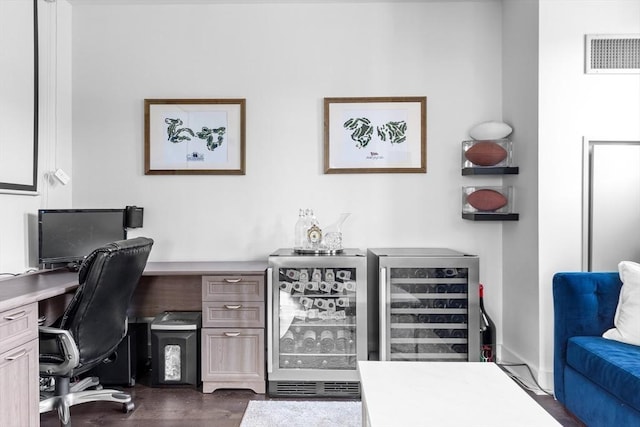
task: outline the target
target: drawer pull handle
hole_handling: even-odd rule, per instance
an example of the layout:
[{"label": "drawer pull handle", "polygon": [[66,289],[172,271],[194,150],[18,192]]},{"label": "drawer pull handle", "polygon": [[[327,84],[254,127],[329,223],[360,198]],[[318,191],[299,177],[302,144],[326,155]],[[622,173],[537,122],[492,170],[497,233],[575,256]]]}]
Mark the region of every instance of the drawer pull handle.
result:
[{"label": "drawer pull handle", "polygon": [[240,334],[240,332],[225,332],[224,335],[228,337],[238,337]]},{"label": "drawer pull handle", "polygon": [[5,316],[5,320],[12,321],[24,316],[26,312],[24,310],[17,313],[11,315]]},{"label": "drawer pull handle", "polygon": [[224,307],[227,309],[233,310],[237,310],[243,307],[239,304],[237,305],[229,305],[225,304]]},{"label": "drawer pull handle", "polygon": [[243,279],[241,278],[225,278],[224,281],[228,283],[237,283],[241,281]]},{"label": "drawer pull handle", "polygon": [[24,349],[19,352],[19,353],[9,356],[8,355],[5,359],[8,361],[12,361],[17,359],[23,356],[28,352],[26,351],[28,350]]}]

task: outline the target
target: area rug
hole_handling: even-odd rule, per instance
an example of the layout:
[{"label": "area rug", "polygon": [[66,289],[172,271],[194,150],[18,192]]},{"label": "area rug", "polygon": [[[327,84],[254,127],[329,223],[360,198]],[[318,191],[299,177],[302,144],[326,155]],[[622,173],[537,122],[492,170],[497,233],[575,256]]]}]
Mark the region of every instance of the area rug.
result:
[{"label": "area rug", "polygon": [[362,427],[362,411],[361,402],[355,401],[286,401],[271,400],[267,401],[250,401],[244,413],[240,427]]}]

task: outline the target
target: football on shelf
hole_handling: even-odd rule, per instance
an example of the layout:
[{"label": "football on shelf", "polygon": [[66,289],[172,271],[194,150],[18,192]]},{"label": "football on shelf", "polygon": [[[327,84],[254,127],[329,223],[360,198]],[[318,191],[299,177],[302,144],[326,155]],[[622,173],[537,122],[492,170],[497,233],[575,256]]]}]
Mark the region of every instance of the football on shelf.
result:
[{"label": "football on shelf", "polygon": [[479,211],[488,212],[495,211],[507,205],[508,201],[504,194],[498,191],[490,189],[479,189],[467,195],[467,201],[471,206]]},{"label": "football on shelf", "polygon": [[505,138],[512,133],[513,129],[506,123],[495,121],[488,121],[476,125],[470,129],[469,134],[474,140],[492,140]]},{"label": "football on shelf", "polygon": [[508,154],[506,150],[499,144],[493,141],[481,141],[472,145],[464,154],[469,161],[475,165],[480,166],[494,166],[505,160]]}]

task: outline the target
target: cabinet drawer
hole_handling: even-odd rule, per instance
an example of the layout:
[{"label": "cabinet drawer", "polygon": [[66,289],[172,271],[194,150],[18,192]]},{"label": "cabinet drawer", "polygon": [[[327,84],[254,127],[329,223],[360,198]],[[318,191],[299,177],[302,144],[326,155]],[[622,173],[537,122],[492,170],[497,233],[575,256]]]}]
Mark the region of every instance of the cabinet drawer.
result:
[{"label": "cabinet drawer", "polygon": [[264,301],[265,286],[263,274],[257,275],[249,275],[242,274],[238,275],[215,275],[202,277],[202,301]]},{"label": "cabinet drawer", "polygon": [[38,327],[37,323],[38,311],[37,303],[33,303],[13,309],[0,312],[0,353],[2,353],[38,337]]},{"label": "cabinet drawer", "polygon": [[0,404],[0,426],[39,426],[39,401],[38,340],[34,339],[6,352],[0,352],[0,393],[2,397]]},{"label": "cabinet drawer", "polygon": [[259,381],[265,379],[265,354],[264,329],[202,328],[202,347],[203,351],[202,366],[202,381],[221,381],[225,382],[248,381]]},{"label": "cabinet drawer", "polygon": [[205,301],[202,305],[202,327],[264,327],[265,311],[264,302],[215,302]]}]

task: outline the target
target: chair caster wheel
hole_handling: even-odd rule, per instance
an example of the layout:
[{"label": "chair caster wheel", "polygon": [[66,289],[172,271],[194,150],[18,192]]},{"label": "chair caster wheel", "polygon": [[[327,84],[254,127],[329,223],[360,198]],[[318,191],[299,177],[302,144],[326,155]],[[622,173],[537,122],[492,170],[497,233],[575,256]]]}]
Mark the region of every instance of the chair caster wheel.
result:
[{"label": "chair caster wheel", "polygon": [[122,406],[123,413],[128,413],[134,410],[135,406],[134,402],[130,402],[128,403],[124,403]]}]

